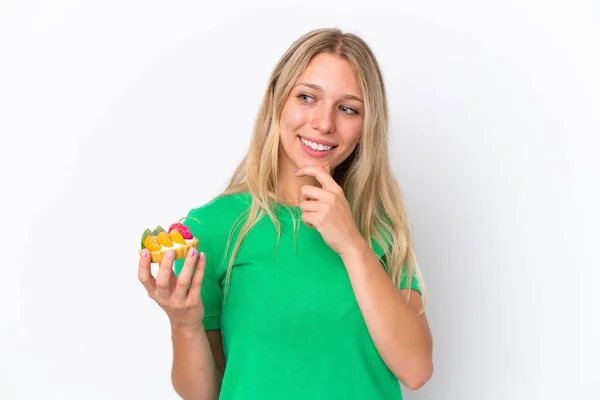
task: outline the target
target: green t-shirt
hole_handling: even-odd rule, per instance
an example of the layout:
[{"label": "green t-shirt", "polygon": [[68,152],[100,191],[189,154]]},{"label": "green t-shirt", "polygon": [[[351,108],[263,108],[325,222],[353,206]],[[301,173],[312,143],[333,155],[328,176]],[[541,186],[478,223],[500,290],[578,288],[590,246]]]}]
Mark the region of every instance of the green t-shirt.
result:
[{"label": "green t-shirt", "polygon": [[[187,218],[184,222],[199,240],[199,250],[206,254],[206,269],[201,294],[205,310],[204,325],[207,330],[221,329],[226,365],[220,396],[222,400],[350,400],[402,399],[401,388],[397,379],[384,363],[372,341],[354,295],[345,267],[340,257],[325,242],[317,231],[308,227],[298,219],[295,245],[293,218],[283,207],[277,207],[276,214],[281,222],[281,234],[278,248],[276,229],[267,215],[261,219],[247,235],[235,259],[227,295],[223,295],[229,257],[225,253],[231,229],[240,215],[248,209],[251,200],[248,193],[221,197],[188,213],[202,223]],[[176,260],[174,273],[179,274],[184,260]],[[413,289],[420,291],[417,281],[413,279]],[[299,207],[293,210],[300,216]],[[381,257],[382,253],[378,247],[376,252]]]}]

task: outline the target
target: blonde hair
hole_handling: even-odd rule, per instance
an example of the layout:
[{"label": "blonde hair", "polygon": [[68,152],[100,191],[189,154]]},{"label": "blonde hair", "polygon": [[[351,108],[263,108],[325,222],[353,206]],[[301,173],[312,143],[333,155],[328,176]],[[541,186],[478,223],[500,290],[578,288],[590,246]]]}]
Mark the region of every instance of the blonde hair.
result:
[{"label": "blonde hair", "polygon": [[374,54],[362,39],[352,33],[343,33],[338,29],[316,29],[298,38],[281,57],[271,74],[255,123],[248,153],[236,169],[225,190],[220,196],[249,192],[252,200],[251,205],[245,214],[241,215],[230,234],[228,249],[235,232],[244,220],[230,257],[226,277],[226,293],[235,257],[247,233],[263,216],[268,215],[280,235],[280,224],[274,213],[273,206],[277,201],[279,143],[280,139],[279,122],[282,109],[292,87],[313,57],[320,53],[328,53],[346,59],[353,68],[364,97],[364,111],[363,130],[356,149],[345,161],[334,170],[334,178],[343,189],[351,208],[354,219],[362,235],[370,244],[372,239],[384,250],[386,271],[398,288],[402,279],[406,278],[407,288],[411,287],[413,276],[417,277],[423,296],[423,312],[426,304],[424,283],[413,251],[412,236],[400,186],[393,175],[388,156],[388,108],[383,78]]}]

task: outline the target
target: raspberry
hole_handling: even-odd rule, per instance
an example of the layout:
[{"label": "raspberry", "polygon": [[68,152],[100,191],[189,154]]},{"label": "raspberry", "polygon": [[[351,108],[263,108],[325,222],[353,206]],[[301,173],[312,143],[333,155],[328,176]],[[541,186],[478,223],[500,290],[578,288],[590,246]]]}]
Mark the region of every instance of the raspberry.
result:
[{"label": "raspberry", "polygon": [[177,229],[184,226],[183,224],[179,223],[175,223],[173,224],[169,227],[168,232],[169,234],[173,229]]},{"label": "raspberry", "polygon": [[193,236],[191,232],[188,227],[180,223],[173,223],[169,228],[169,232],[170,232],[174,229],[176,230],[182,235],[184,239],[193,239]]}]

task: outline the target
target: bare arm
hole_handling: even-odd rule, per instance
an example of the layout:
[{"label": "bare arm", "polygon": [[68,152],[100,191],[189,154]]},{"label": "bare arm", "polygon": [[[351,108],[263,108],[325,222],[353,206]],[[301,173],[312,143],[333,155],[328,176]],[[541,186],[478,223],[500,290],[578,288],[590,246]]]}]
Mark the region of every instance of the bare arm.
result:
[{"label": "bare arm", "polygon": [[321,184],[322,188],[311,185],[302,185],[300,208],[302,212],[302,219],[308,226],[316,228],[328,245],[341,256],[349,276],[354,293],[372,339],[380,355],[388,367],[401,382],[410,389],[417,389],[429,380],[433,372],[431,333],[424,313],[419,315],[421,304],[419,296],[411,296],[411,303],[407,302],[404,291],[397,289],[382,266],[378,258],[361,234],[353,218],[352,211],[341,187],[331,176],[329,165],[322,167],[311,166],[302,168],[294,173],[297,177],[312,176]]},{"label": "bare arm", "polygon": [[150,266],[151,262],[150,253],[146,249],[141,253],[138,276],[148,293],[167,314],[171,323],[173,351],[173,363],[171,377],[174,390],[185,400],[216,400],[219,396],[222,374],[224,370],[224,358],[220,331],[205,331],[202,323],[204,310],[200,294],[206,264],[204,253],[198,254],[195,248],[191,247],[178,277],[173,274],[174,253],[169,250],[161,262],[156,279],[152,276]]},{"label": "bare arm", "polygon": [[218,399],[219,395],[222,376],[224,369],[224,359],[220,331],[204,331],[203,328],[197,331],[187,331],[172,327],[173,358],[172,381],[175,391],[185,400],[209,400]]},{"label": "bare arm", "polygon": [[425,314],[418,315],[422,304],[420,294],[414,290],[411,294],[409,303],[406,299],[406,291],[411,289],[398,290],[382,267],[377,257],[364,240],[358,247],[341,257],[347,269],[356,298],[373,341],[385,363],[400,381],[410,389],[415,390],[424,385],[433,374],[432,349],[432,337]]}]

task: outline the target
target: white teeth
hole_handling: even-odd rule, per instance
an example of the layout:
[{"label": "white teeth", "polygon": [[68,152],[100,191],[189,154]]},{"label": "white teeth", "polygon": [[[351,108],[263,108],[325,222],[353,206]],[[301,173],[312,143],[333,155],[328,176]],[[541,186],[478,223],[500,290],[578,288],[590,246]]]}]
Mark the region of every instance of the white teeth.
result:
[{"label": "white teeth", "polygon": [[303,143],[307,146],[312,148],[313,150],[322,151],[328,151],[332,149],[334,147],[332,146],[327,146],[322,144],[318,144],[307,140],[303,138],[301,138],[302,143]]}]

